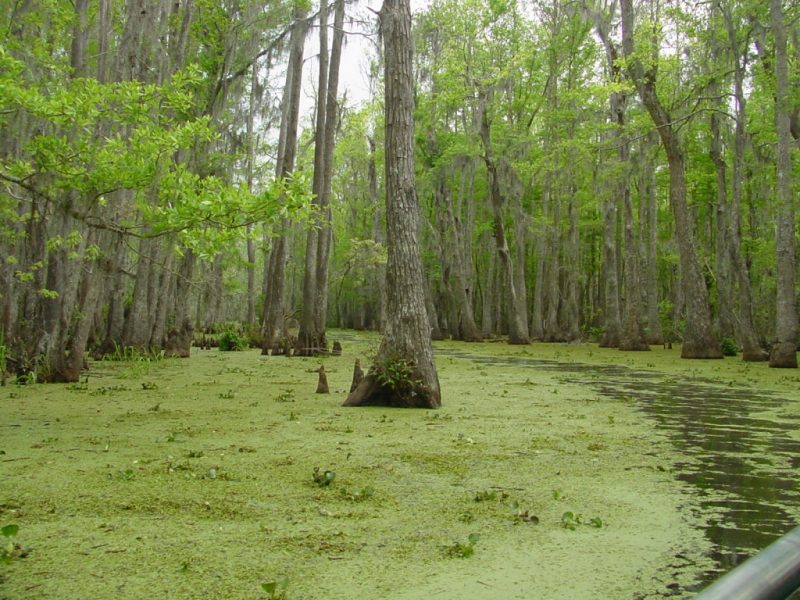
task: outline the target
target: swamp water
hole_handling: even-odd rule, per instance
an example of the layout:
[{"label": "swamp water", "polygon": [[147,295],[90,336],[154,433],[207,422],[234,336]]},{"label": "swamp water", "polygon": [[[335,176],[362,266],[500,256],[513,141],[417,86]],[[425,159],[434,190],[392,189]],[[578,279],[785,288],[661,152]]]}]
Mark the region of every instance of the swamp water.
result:
[{"label": "swamp water", "polygon": [[[437,343],[435,352],[445,401],[442,410],[342,409],[356,356],[366,366],[378,345],[376,336],[337,331],[346,355],[321,359],[259,356],[258,352],[196,351],[190,359],[143,363],[93,363],[88,379],[79,384],[0,387],[0,525],[19,524],[18,539],[31,553],[0,570],[0,600],[82,600],[86,598],[251,600],[263,596],[261,584],[287,579],[289,600],[463,600],[657,599],[669,596],[689,597],[726,564],[766,544],[783,531],[783,523],[800,514],[788,474],[796,465],[794,419],[800,412],[797,377],[739,363],[678,361],[675,350],[631,355],[588,346]],[[324,362],[332,394],[315,394],[319,362]],[[316,469],[337,473],[331,485],[320,486],[312,477]],[[766,536],[722,541],[713,537],[750,531]],[[720,404],[716,419],[694,414],[703,405]],[[779,391],[775,396],[744,389],[748,383]],[[730,476],[728,489],[710,477]],[[736,386],[717,385],[729,375]],[[565,513],[583,518],[565,524]],[[770,475],[767,485],[753,478]]]},{"label": "swamp water", "polygon": [[710,554],[717,566],[705,571],[701,579],[683,588],[673,587],[675,593],[698,591],[797,526],[800,512],[800,485],[796,477],[800,459],[800,441],[791,435],[800,425],[798,416],[781,412],[790,401],[773,392],[726,385],[700,377],[665,379],[662,372],[635,370],[624,366],[594,365],[515,357],[493,357],[459,353],[463,357],[488,365],[512,365],[562,373],[563,381],[590,386],[607,398],[625,397],[635,401],[638,408],[656,422],[687,460],[675,463],[676,478],[692,485],[698,497],[698,519],[705,534],[712,544]]}]

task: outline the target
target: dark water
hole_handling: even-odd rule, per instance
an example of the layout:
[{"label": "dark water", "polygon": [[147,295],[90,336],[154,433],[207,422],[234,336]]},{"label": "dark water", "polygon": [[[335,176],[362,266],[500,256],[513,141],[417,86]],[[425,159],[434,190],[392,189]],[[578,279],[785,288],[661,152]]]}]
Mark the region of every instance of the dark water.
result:
[{"label": "dark water", "polygon": [[664,595],[676,595],[701,589],[724,573],[765,547],[798,524],[786,507],[800,506],[800,487],[796,475],[800,460],[800,443],[787,434],[798,427],[798,420],[789,417],[761,418],[758,413],[768,410],[780,413],[780,408],[790,401],[768,391],[728,386],[697,378],[667,379],[663,373],[633,370],[622,366],[601,366],[530,359],[523,357],[490,357],[440,349],[438,353],[463,357],[484,364],[511,365],[561,372],[565,381],[590,386],[609,398],[631,398],[642,412],[653,419],[688,460],[674,465],[677,479],[691,484],[696,491],[704,533],[713,545],[712,555],[718,567],[703,574],[702,579],[688,590],[673,586]]}]

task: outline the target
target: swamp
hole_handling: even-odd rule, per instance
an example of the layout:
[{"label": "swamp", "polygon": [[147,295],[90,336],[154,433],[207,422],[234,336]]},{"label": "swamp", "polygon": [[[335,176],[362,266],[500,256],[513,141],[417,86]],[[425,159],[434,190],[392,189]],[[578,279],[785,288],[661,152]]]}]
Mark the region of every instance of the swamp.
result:
[{"label": "swamp", "polygon": [[689,598],[793,528],[800,518],[800,400],[799,349],[800,2],[646,0],[11,0],[0,13],[0,600],[361,600],[642,600]]},{"label": "swamp", "polygon": [[[345,349],[341,357],[264,357],[257,351],[195,350],[189,359],[128,358],[93,362],[80,383],[9,385],[0,389],[0,521],[17,523],[17,557],[1,567],[0,598],[289,598],[293,599],[408,598],[637,598],[687,597],[792,527],[800,515],[797,484],[792,477],[800,452],[798,374],[729,358],[723,361],[679,361],[680,348],[631,354],[587,344],[536,344],[520,348],[496,343],[435,342],[434,350],[444,395],[442,409],[422,411],[381,407],[344,408],[356,357],[367,365],[380,337],[363,332],[330,331]],[[331,394],[315,394],[319,365],[324,364]]]}]

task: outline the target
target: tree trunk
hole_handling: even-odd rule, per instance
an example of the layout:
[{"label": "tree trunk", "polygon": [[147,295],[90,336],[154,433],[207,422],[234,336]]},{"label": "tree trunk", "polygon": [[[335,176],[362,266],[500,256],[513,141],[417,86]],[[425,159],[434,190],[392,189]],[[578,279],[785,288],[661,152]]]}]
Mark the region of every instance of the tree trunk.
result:
[{"label": "tree trunk", "polygon": [[497,329],[493,311],[496,302],[497,288],[495,284],[496,256],[496,252],[489,252],[487,258],[487,264],[481,296],[481,333],[484,338],[493,336]]},{"label": "tree trunk", "polygon": [[71,76],[76,78],[86,76],[86,64],[85,57],[86,47],[88,40],[87,15],[88,0],[75,0],[74,4],[75,12],[75,22],[73,28],[70,63],[72,71]]},{"label": "tree trunk", "polygon": [[[60,381],[67,382],[77,382],[86,364],[85,353],[95,314],[98,309],[98,300],[101,295],[104,284],[100,277],[102,273],[94,259],[86,259],[82,271],[77,305],[74,317],[71,321],[71,329],[67,344],[63,370],[60,374]],[[88,244],[94,243],[96,233],[90,230]]]},{"label": "tree trunk", "polygon": [[615,115],[620,132],[618,139],[619,180],[617,188],[622,201],[625,248],[624,266],[625,272],[625,311],[621,326],[619,350],[641,351],[650,349],[645,336],[642,317],[641,273],[639,257],[637,251],[638,245],[634,232],[634,215],[630,189],[629,160],[629,142],[624,131],[625,123],[625,97],[619,99],[619,103],[616,107]]},{"label": "tree trunk", "polygon": [[[723,146],[720,114],[713,112],[710,117],[711,141],[710,157],[715,167],[716,181],[716,207],[715,232],[716,292],[717,300],[716,323],[719,339],[735,339],[735,332],[733,302],[734,295],[731,268],[731,258],[729,234],[729,209],[727,182],[727,166],[723,152]],[[716,90],[712,89],[712,95],[716,95]]]},{"label": "tree trunk", "polygon": [[165,355],[173,357],[186,358],[190,356],[194,327],[194,321],[191,309],[194,297],[194,286],[193,281],[196,258],[195,254],[190,250],[186,250],[182,260],[175,287],[174,318],[174,324],[168,332],[165,347]]},{"label": "tree trunk", "polygon": [[[247,184],[249,192],[254,193],[254,166],[256,150],[256,138],[254,128],[255,113],[259,99],[257,94],[258,80],[258,64],[255,60],[252,67],[246,131],[247,141],[247,157],[246,162]],[[256,298],[256,283],[255,279],[256,271],[256,252],[255,241],[253,237],[252,225],[248,224],[246,228],[246,243],[247,261],[246,266],[247,288],[247,304],[245,322],[249,327],[255,324],[256,316],[255,302]]]},{"label": "tree trunk", "polygon": [[316,223],[307,230],[303,284],[303,301],[299,332],[294,354],[296,356],[312,356],[326,349],[319,346],[320,337],[315,316],[315,311],[317,288],[317,262],[320,233],[326,226],[324,222],[326,217],[325,209],[322,205],[325,185],[325,173],[324,166],[326,155],[326,120],[329,65],[328,42],[328,9],[327,2],[322,2],[320,6],[319,65],[317,93],[312,192],[317,210]]},{"label": "tree trunk", "polygon": [[[655,171],[648,158],[646,163],[641,167],[641,194],[640,201],[645,217],[639,220],[644,232],[643,241],[644,249],[643,253],[645,265],[644,270],[644,285],[647,309],[647,343],[658,345],[665,343],[659,313],[658,270],[657,260],[658,240],[658,212],[657,191],[655,179]],[[642,150],[643,154],[649,150]]]},{"label": "tree trunk", "polygon": [[334,151],[338,117],[337,95],[344,31],[344,0],[335,0],[334,33],[329,66],[328,87],[326,96],[325,127],[323,154],[323,182],[320,200],[320,208],[323,218],[322,226],[318,233],[315,280],[314,315],[314,327],[317,337],[312,346],[327,350],[326,329],[328,306],[329,284],[328,279],[330,247],[332,231],[332,213],[330,208]]},{"label": "tree trunk", "polygon": [[551,221],[549,226],[548,249],[550,259],[548,265],[544,292],[545,296],[545,315],[543,323],[544,340],[550,342],[559,342],[564,340],[559,324],[558,316],[560,303],[560,286],[561,258],[560,254],[561,240],[561,202],[558,193],[553,193],[553,186],[551,182],[546,188],[544,195],[549,197],[544,201],[551,207]]},{"label": "tree trunk", "polygon": [[509,321],[509,344],[526,344],[530,343],[527,321],[526,309],[520,310],[515,283],[514,267],[505,231],[503,210],[505,199],[501,191],[498,168],[493,155],[490,131],[489,105],[490,101],[488,95],[484,92],[481,99],[480,135],[484,151],[484,161],[489,175],[490,197],[494,220],[494,235],[498,255],[503,268],[508,292],[507,317]]},{"label": "tree trunk", "polygon": [[[536,263],[535,279],[533,293],[533,303],[531,315],[531,333],[534,340],[544,340],[544,302],[548,247],[547,240],[546,229],[540,226],[537,229],[535,237]],[[542,218],[546,218],[549,209],[546,203],[547,197],[546,192],[543,196]],[[548,183],[545,180],[545,190],[547,190]]]},{"label": "tree trunk", "polygon": [[[283,95],[278,159],[276,163],[276,177],[288,177],[294,169],[297,144],[297,136],[302,78],[303,56],[307,23],[301,10],[296,8],[294,15],[295,20],[290,39],[290,53]],[[284,220],[281,225],[280,234],[272,240],[272,248],[268,257],[265,281],[264,312],[262,327],[263,344],[261,352],[267,354],[284,332],[286,284],[286,265],[288,253],[288,222]]]},{"label": "tree trunk", "polygon": [[442,244],[444,248],[448,247],[452,248],[452,271],[454,282],[452,289],[453,299],[457,316],[457,331],[453,332],[458,339],[469,342],[480,342],[482,338],[475,322],[473,310],[466,278],[460,233],[453,214],[453,207],[452,196],[445,182],[441,181],[439,185],[439,190],[437,197],[440,202],[440,215],[444,221],[445,233],[449,232],[449,239],[443,235]]},{"label": "tree trunk", "polygon": [[[372,239],[376,244],[385,245],[381,215],[381,211],[376,162],[376,143],[373,137],[368,137],[368,143],[370,149],[368,171],[369,198],[370,204],[374,209],[372,223]],[[379,330],[383,330],[386,317],[386,274],[384,265],[378,265],[376,282],[377,290],[377,316],[376,325]]]},{"label": "tree trunk", "polygon": [[411,14],[408,0],[385,0],[379,14],[384,43],[385,71],[385,162],[388,260],[387,265],[387,320],[383,338],[375,362],[364,379],[345,401],[346,406],[376,405],[406,407],[435,408],[441,405],[441,395],[434,361],[424,297],[424,276],[418,241],[419,208],[416,194],[413,125],[414,106],[412,68]]},{"label": "tree trunk", "polygon": [[769,367],[797,368],[798,323],[795,283],[796,277],[795,234],[795,212],[793,202],[790,116],[791,102],[787,49],[787,32],[780,0],[770,0],[771,25],[775,42],[775,78],[776,82],[775,113],[778,144],[776,165],[778,212],[776,243],[777,278],[775,340],[770,354]]},{"label": "tree trunk", "polygon": [[566,295],[564,309],[563,329],[565,341],[572,342],[580,340],[580,328],[579,297],[580,241],[578,227],[578,211],[576,205],[576,190],[573,189],[569,199],[568,210],[569,229],[566,247],[566,268],[565,273],[566,279],[565,283]]},{"label": "tree trunk", "polygon": [[734,93],[736,109],[736,118],[734,135],[730,217],[728,221],[729,229],[728,239],[732,262],[736,275],[739,294],[738,323],[738,339],[742,349],[742,358],[746,361],[763,361],[768,359],[768,354],[761,348],[754,323],[752,291],[749,266],[744,259],[741,247],[741,229],[740,214],[746,173],[745,162],[745,154],[747,142],[746,124],[747,120],[746,99],[744,91],[745,79],[745,67],[739,47],[739,40],[730,9],[720,3],[734,63]]},{"label": "tree trunk", "polygon": [[[603,206],[604,233],[603,240],[603,272],[605,276],[605,328],[600,343],[600,347],[617,347],[628,350],[646,349],[647,345],[643,338],[640,320],[641,311],[639,289],[639,266],[632,243],[633,214],[631,205],[628,168],[629,156],[629,143],[625,131],[625,113],[627,98],[625,92],[612,92],[609,97],[610,119],[616,126],[613,138],[617,146],[617,164],[616,177],[611,194],[607,196]],[[595,29],[604,46],[610,82],[619,85],[621,78],[618,47],[610,36],[610,24],[615,17],[613,5],[610,12],[592,11]],[[618,259],[617,212],[622,206],[625,237],[625,293],[626,309],[624,323],[621,318]]]},{"label": "tree trunk", "polygon": [[154,350],[163,349],[167,338],[167,319],[172,310],[172,304],[174,296],[175,276],[173,267],[175,255],[172,239],[166,239],[164,245],[163,262],[157,275],[152,278],[155,286],[155,298],[151,305],[155,307],[149,347]]},{"label": "tree trunk", "polygon": [[693,230],[686,198],[685,159],[677,134],[672,125],[672,119],[663,106],[657,95],[655,85],[655,72],[645,72],[641,63],[634,55],[632,0],[621,0],[621,5],[624,53],[629,62],[628,72],[658,132],[667,157],[670,177],[669,198],[675,221],[681,268],[681,285],[686,306],[686,326],[681,356],[685,358],[721,358],[722,354],[718,343],[714,336],[705,282],[695,250]]},{"label": "tree trunk", "polygon": [[617,348],[620,342],[620,315],[619,292],[617,265],[617,237],[616,233],[617,213],[617,194],[613,190],[606,195],[602,207],[604,229],[603,234],[603,250],[602,255],[604,280],[605,278],[604,293],[605,306],[604,315],[604,331],[598,346]]}]

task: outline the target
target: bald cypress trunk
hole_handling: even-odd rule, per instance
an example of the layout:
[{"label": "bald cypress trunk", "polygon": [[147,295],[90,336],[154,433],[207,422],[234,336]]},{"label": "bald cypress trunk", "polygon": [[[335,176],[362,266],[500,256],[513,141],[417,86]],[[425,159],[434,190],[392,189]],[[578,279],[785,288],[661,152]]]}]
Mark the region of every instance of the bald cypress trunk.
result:
[{"label": "bald cypress trunk", "polygon": [[318,248],[320,236],[327,227],[325,221],[327,216],[324,203],[325,174],[326,124],[329,66],[328,33],[328,7],[326,2],[322,2],[320,6],[319,64],[317,94],[312,192],[317,210],[315,226],[308,229],[306,238],[305,261],[303,280],[303,299],[299,333],[294,352],[295,356],[311,356],[326,349],[320,345],[322,333],[318,330],[315,314],[318,289],[317,272]]},{"label": "bald cypress trunk", "polygon": [[441,405],[439,382],[434,362],[424,295],[424,276],[418,242],[419,212],[415,181],[413,123],[414,108],[412,66],[411,20],[409,0],[385,0],[380,13],[385,61],[385,159],[387,234],[387,315],[383,338],[374,363],[366,376],[345,402],[346,406],[374,405],[425,408],[435,408]]},{"label": "bald cypress trunk", "polygon": [[687,201],[685,170],[685,157],[677,133],[672,125],[672,119],[662,104],[656,92],[656,73],[652,70],[645,72],[644,67],[634,53],[633,28],[634,18],[632,0],[621,0],[624,56],[629,60],[628,73],[660,136],[668,161],[670,179],[669,194],[670,204],[675,220],[681,271],[681,286],[685,305],[686,325],[681,357],[686,358],[722,358],[722,353],[713,331],[707,290],[695,249],[694,234]]},{"label": "bald cypress trunk", "polygon": [[731,179],[731,203],[728,224],[729,250],[738,285],[738,339],[742,349],[742,358],[746,361],[764,361],[769,357],[760,345],[753,318],[753,302],[751,281],[749,267],[744,258],[741,247],[741,226],[740,215],[746,175],[745,156],[747,141],[746,123],[747,115],[747,102],[744,91],[745,73],[744,60],[739,49],[740,43],[729,7],[720,4],[728,37],[734,65],[734,92],[736,111]]},{"label": "bald cypress trunk", "polygon": [[776,338],[771,351],[769,363],[770,367],[797,368],[798,319],[796,307],[795,213],[792,187],[791,134],[791,96],[789,81],[786,26],[780,0],[770,0],[771,25],[775,42],[775,71],[776,87],[775,114],[778,143],[776,167],[777,183],[778,215],[776,243],[777,281],[775,334]]},{"label": "bald cypress trunk", "polygon": [[335,6],[333,41],[331,51],[326,100],[324,145],[323,150],[323,183],[320,204],[323,220],[318,236],[315,279],[316,279],[313,316],[317,338],[313,346],[327,349],[326,327],[328,308],[329,285],[328,278],[330,249],[332,230],[332,212],[330,206],[332,190],[333,159],[338,118],[338,84],[343,42],[344,12],[345,0],[337,0]]},{"label": "bald cypress trunk", "polygon": [[454,215],[452,195],[444,180],[438,186],[436,197],[439,203],[440,216],[443,220],[443,237],[442,244],[444,248],[452,248],[452,272],[453,278],[452,293],[457,322],[452,325],[451,331],[456,339],[471,342],[482,341],[482,337],[476,325],[467,282],[462,250],[461,231],[457,226]]},{"label": "bald cypress trunk", "polygon": [[[283,94],[280,136],[276,169],[276,177],[287,177],[294,169],[297,144],[297,135],[302,77],[303,55],[307,25],[303,12],[295,10],[295,20],[290,39],[290,54]],[[288,222],[284,221],[279,235],[271,240],[272,247],[266,262],[264,305],[262,327],[263,344],[262,352],[267,353],[284,333],[284,328],[286,284],[285,279],[288,250]]]},{"label": "bald cypress trunk", "polygon": [[504,223],[504,207],[507,201],[501,190],[499,169],[493,153],[491,139],[488,94],[484,93],[481,100],[480,136],[484,150],[484,161],[489,177],[489,193],[493,216],[493,228],[497,252],[503,269],[508,297],[506,314],[509,322],[509,344],[526,344],[530,343],[526,312],[526,307],[519,302],[518,294],[515,282],[515,273],[513,260],[509,246]]}]

